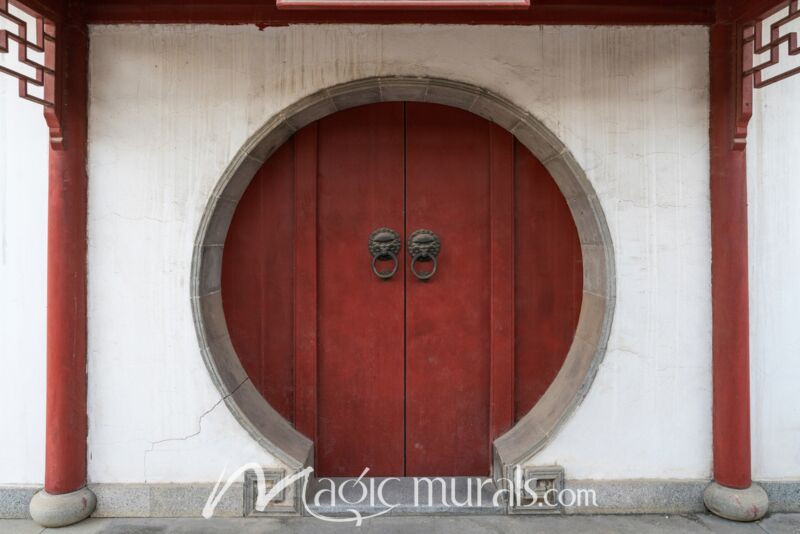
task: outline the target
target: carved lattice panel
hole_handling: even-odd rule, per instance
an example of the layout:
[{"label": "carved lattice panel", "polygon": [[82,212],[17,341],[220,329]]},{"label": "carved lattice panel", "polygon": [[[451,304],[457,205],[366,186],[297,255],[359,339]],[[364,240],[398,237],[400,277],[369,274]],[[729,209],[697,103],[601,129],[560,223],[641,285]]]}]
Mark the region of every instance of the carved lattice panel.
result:
[{"label": "carved lattice panel", "polygon": [[798,46],[798,31],[800,31],[800,0],[781,0],[776,6],[755,19],[738,25],[740,45],[740,85],[737,89],[738,94],[734,138],[734,148],[742,150],[746,144],[748,123],[752,115],[753,91],[780,81],[800,72],[800,46]]},{"label": "carved lattice panel", "polygon": [[743,74],[747,76],[753,76],[753,84],[755,88],[764,87],[800,72],[800,46],[798,46],[798,30],[800,30],[800,0],[789,0],[784,2],[752,23],[745,25],[743,29],[743,39],[745,64]]},{"label": "carved lattice panel", "polygon": [[55,57],[56,35],[55,24],[17,0],[0,0],[0,71],[19,79],[19,93],[22,98],[50,107],[55,105]]}]

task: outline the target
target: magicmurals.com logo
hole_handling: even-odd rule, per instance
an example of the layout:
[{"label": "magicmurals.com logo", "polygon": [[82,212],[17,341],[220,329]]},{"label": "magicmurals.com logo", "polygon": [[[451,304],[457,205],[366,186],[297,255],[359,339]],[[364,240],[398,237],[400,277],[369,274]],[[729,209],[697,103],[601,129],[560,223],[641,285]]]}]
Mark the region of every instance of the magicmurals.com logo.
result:
[{"label": "magicmurals.com logo", "polygon": [[[354,523],[358,527],[366,520],[387,514],[401,504],[387,501],[385,494],[389,485],[401,483],[401,479],[393,477],[383,478],[366,478],[370,468],[365,468],[359,477],[335,481],[329,478],[318,479],[312,507],[307,501],[308,484],[314,469],[309,467],[275,482],[269,490],[262,466],[249,462],[233,472],[222,486],[227,468],[223,469],[202,511],[202,516],[207,519],[212,517],[217,506],[229,488],[240,481],[246,472],[252,471],[256,478],[256,492],[255,510],[262,513],[274,500],[292,485],[302,481],[301,500],[306,513],[323,521],[338,523]],[[591,489],[557,489],[546,485],[541,486],[536,479],[520,480],[501,479],[497,485],[490,479],[475,477],[466,480],[466,494],[456,491],[457,479],[445,477],[413,477],[413,507],[430,507],[442,505],[454,508],[469,508],[490,505],[497,507],[507,502],[519,511],[527,509],[554,509],[559,506],[596,507],[596,491]],[[329,506],[338,509],[336,517],[327,516],[316,511],[322,506]],[[379,510],[366,515],[353,507],[359,505]],[[488,486],[494,490],[489,499],[484,491]]]}]

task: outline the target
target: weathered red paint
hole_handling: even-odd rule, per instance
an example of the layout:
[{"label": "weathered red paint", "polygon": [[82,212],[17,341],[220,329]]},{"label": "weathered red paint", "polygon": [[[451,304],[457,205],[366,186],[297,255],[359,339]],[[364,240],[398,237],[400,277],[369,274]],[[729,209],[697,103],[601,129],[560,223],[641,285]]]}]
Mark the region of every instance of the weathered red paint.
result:
[{"label": "weathered red paint", "polygon": [[490,185],[489,200],[490,204],[491,288],[490,333],[491,337],[490,376],[490,442],[495,439],[514,424],[515,394],[514,382],[515,372],[515,198],[514,137],[498,125],[491,125],[489,133]]},{"label": "weathered red paint", "polygon": [[785,4],[785,0],[724,0],[722,1],[717,1],[717,22],[722,23],[729,23],[737,21],[742,22],[750,20],[762,15],[771,10],[780,4]]},{"label": "weathered red paint", "polygon": [[733,44],[736,54],[734,79],[735,89],[735,106],[732,112],[735,120],[732,122],[733,148],[742,151],[746,148],[748,127],[753,111],[753,100],[755,85],[755,73],[748,72],[753,68],[754,48],[750,43],[744,42],[755,38],[755,32],[752,27],[747,30],[747,39],[744,38],[744,28],[737,23],[732,26],[735,36]]},{"label": "weathered red paint", "polygon": [[[318,124],[311,124],[294,137],[295,150],[294,159],[294,189],[293,202],[286,203],[294,206],[294,231],[291,237],[294,243],[293,330],[295,371],[294,375],[295,395],[294,420],[297,429],[313,440],[317,436],[318,349],[318,223],[317,203],[318,195]],[[286,353],[276,353],[277,358],[291,360]],[[272,232],[280,231],[273,227]],[[292,286],[287,285],[285,292]]]},{"label": "weathered red paint", "polygon": [[294,205],[292,199],[294,188],[294,159],[296,141],[293,139],[277,150],[259,171],[237,206],[226,240],[222,273],[223,306],[231,339],[242,363],[253,383],[271,405],[288,420],[293,422],[295,405],[294,364],[291,356],[294,352],[293,326],[294,300],[292,292],[295,274],[294,263]]},{"label": "weathered red paint", "polygon": [[430,229],[438,234],[443,242],[436,275],[428,282],[420,281],[406,270],[406,475],[411,476],[441,475],[445,476],[488,475],[490,464],[489,388],[491,379],[491,219],[490,193],[493,181],[489,137],[491,123],[473,114],[451,107],[418,103],[407,103],[406,238],[418,229]]},{"label": "weathered red paint", "polygon": [[714,477],[719,484],[733,488],[747,488],[751,483],[749,368],[748,236],[747,211],[747,181],[745,151],[734,150],[732,137],[736,91],[736,39],[733,25],[718,24],[711,27],[710,61],[711,75],[711,113],[710,124],[711,180],[710,186],[711,204],[713,340],[713,427]]},{"label": "weathered red paint", "polygon": [[530,0],[276,0],[277,9],[335,9],[339,10],[388,9],[445,10],[462,9],[488,10],[501,9],[526,9],[530,7]]},{"label": "weathered red paint", "polygon": [[516,419],[523,417],[543,395],[561,368],[574,338],[582,303],[583,277],[581,248],[576,226],[566,201],[544,165],[517,142],[515,153],[516,229],[516,266],[515,273],[516,295],[516,366],[515,407]]},{"label": "weathered red paint", "polygon": [[257,24],[261,26],[279,26],[297,23],[363,23],[386,24],[412,23],[427,24],[587,24],[592,25],[613,24],[711,24],[714,20],[714,0],[677,0],[668,2],[641,0],[536,0],[529,9],[500,11],[456,10],[439,11],[402,9],[390,10],[279,10],[272,1],[254,0],[239,0],[235,2],[222,2],[215,0],[188,2],[181,0],[162,0],[155,2],[141,2],[134,0],[94,0],[87,5],[89,22],[94,24],[145,23],[192,23]]},{"label": "weathered red paint", "polygon": [[45,491],[57,494],[72,492],[84,486],[86,478],[86,450],[87,428],[86,399],[86,233],[87,184],[86,165],[87,143],[87,64],[88,38],[85,27],[73,11],[72,19],[59,31],[63,49],[60,59],[64,68],[59,70],[63,80],[63,110],[62,123],[67,140],[62,150],[50,149],[49,160],[47,323],[47,371]]},{"label": "weathered red paint", "polygon": [[[328,117],[301,130],[265,164],[239,204],[224,248],[222,291],[231,337],[244,366],[267,400],[316,443],[316,468],[319,475],[357,476],[369,465],[371,475],[488,475],[491,461],[491,443],[537,402],[561,367],[575,332],[581,297],[581,254],[577,232],[565,201],[546,169],[504,129],[466,111],[428,104],[383,103],[354,108]],[[409,271],[405,239],[419,227],[438,232],[444,244],[436,276],[429,282],[418,281]],[[405,244],[396,276],[383,282],[371,272],[366,236],[382,225],[398,230]]]},{"label": "weathered red paint", "polygon": [[319,121],[318,178],[318,240],[318,383],[316,469],[322,476],[358,476],[366,466],[374,477],[403,474],[404,390],[404,288],[402,267],[391,280],[379,280],[372,272],[367,240],[371,232],[380,227],[389,227],[403,234],[404,159],[402,103],[384,103],[356,108],[337,113]]}]

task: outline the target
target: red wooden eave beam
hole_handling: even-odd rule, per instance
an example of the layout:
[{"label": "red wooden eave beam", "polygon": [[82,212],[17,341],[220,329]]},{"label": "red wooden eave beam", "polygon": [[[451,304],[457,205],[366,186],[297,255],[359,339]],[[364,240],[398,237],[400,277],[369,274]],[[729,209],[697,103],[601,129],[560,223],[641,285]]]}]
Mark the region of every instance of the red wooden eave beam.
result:
[{"label": "red wooden eave beam", "polygon": [[727,23],[749,21],[769,11],[781,2],[778,0],[730,0],[722,3],[717,9],[717,21]]},{"label": "red wooden eave beam", "polygon": [[448,10],[459,9],[490,10],[529,9],[531,0],[276,0],[276,8],[281,9],[300,9],[317,10],[321,9],[342,10]]},{"label": "red wooden eave beam", "polygon": [[398,9],[386,10],[340,10],[332,9],[294,10],[278,9],[273,0],[240,0],[233,2],[222,2],[215,0],[202,0],[191,2],[176,0],[162,0],[154,2],[143,2],[135,0],[94,0],[87,2],[87,22],[91,24],[148,23],[186,23],[257,24],[261,26],[281,26],[304,23],[431,24],[495,24],[518,25],[555,24],[610,25],[628,24],[635,25],[684,24],[707,25],[715,21],[713,0],[679,0],[668,2],[640,0],[534,0],[528,9],[485,10],[469,9],[447,10]]}]

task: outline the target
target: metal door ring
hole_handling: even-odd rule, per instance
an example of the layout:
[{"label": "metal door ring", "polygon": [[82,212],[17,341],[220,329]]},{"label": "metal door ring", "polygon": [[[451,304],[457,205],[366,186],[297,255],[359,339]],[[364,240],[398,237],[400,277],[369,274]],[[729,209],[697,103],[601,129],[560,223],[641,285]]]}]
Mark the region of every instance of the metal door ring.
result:
[{"label": "metal door ring", "polygon": [[[436,256],[421,255],[413,257],[410,268],[413,274],[420,280],[424,281],[428,280],[433,277],[436,272],[438,265],[438,261]],[[432,270],[425,272],[417,272],[416,267],[417,262],[424,262],[422,263],[433,262]]]},{"label": "metal door ring", "polygon": [[[407,248],[409,253],[412,258],[410,268],[415,277],[422,281],[426,281],[433,277],[436,272],[438,265],[437,257],[441,249],[441,242],[439,236],[431,230],[425,229],[419,229],[412,233],[408,240]],[[419,273],[416,269],[417,262],[433,262],[433,266],[431,271]]]},{"label": "metal door ring", "polygon": [[[387,280],[393,277],[399,269],[399,263],[397,255],[400,252],[402,245],[399,234],[392,228],[382,227],[375,230],[370,234],[368,242],[368,250],[373,257],[372,262],[372,269],[375,275],[382,280]],[[380,260],[392,260],[394,264],[392,269],[388,271],[379,271],[376,263]]]},{"label": "metal door ring", "polygon": [[[387,280],[393,277],[398,270],[399,264],[397,256],[392,252],[387,252],[389,253],[374,256],[372,262],[372,269],[375,275],[380,279]],[[377,268],[377,262],[380,260],[386,260],[390,258],[393,262],[393,268],[388,271],[379,271]]]}]

